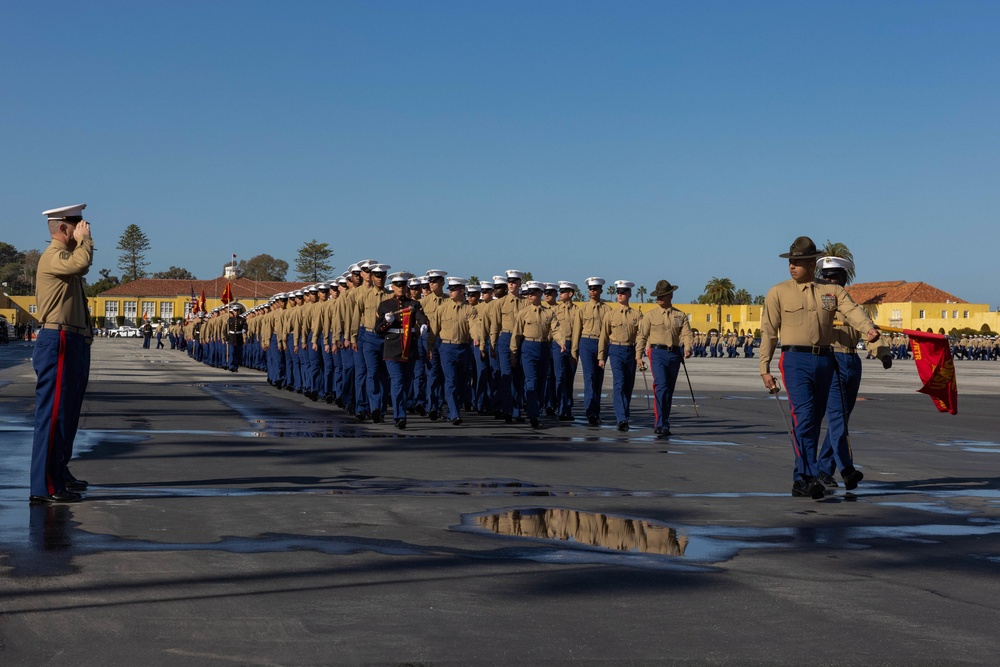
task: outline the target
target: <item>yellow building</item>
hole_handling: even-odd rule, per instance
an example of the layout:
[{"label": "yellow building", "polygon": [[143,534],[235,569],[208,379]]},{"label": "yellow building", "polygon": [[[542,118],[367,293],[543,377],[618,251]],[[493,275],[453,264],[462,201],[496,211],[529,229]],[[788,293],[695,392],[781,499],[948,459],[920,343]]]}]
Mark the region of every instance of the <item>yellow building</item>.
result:
[{"label": "yellow building", "polygon": [[90,310],[98,326],[113,327],[119,322],[126,326],[135,326],[146,316],[153,322],[188,318],[192,310],[192,293],[199,302],[204,294],[205,308],[209,310],[222,305],[221,296],[227,285],[231,285],[232,297],[248,308],[265,303],[276,293],[295,290],[314,283],[300,282],[255,281],[245,278],[230,279],[223,277],[209,280],[157,279],[145,278],[128,282],[105,291],[95,297],[90,298]]}]

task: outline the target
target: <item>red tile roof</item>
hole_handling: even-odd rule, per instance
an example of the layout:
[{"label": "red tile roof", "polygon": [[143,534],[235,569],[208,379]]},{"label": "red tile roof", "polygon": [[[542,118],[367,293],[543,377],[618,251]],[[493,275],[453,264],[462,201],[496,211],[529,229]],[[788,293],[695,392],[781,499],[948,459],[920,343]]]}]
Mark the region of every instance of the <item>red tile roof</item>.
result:
[{"label": "red tile roof", "polygon": [[230,281],[223,277],[209,280],[159,279],[145,278],[136,280],[114,287],[99,294],[100,297],[124,296],[129,297],[167,297],[190,296],[192,288],[196,296],[200,297],[203,289],[207,298],[220,298],[227,282],[231,282],[233,296],[237,299],[248,299],[268,297],[276,293],[299,289],[314,283],[302,282],[253,281],[245,277]]},{"label": "red tile roof", "polygon": [[967,301],[923,282],[887,281],[886,282],[858,283],[851,285],[846,288],[851,297],[859,304],[902,303],[912,302],[925,303],[968,303]]}]

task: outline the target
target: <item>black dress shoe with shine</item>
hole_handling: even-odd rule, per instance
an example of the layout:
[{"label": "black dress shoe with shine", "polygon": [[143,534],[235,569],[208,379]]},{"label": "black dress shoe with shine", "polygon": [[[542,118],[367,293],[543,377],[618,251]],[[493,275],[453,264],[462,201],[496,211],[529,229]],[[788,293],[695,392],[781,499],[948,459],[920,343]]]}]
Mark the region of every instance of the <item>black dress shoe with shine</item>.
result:
[{"label": "black dress shoe with shine", "polygon": [[462,420],[460,417],[452,420],[451,421],[452,425],[456,426],[460,426],[462,424]]},{"label": "black dress shoe with shine", "polygon": [[590,416],[592,417],[588,417],[588,421],[589,425],[593,426],[597,426],[600,422],[599,418],[595,416]]},{"label": "black dress shoe with shine", "polygon": [[835,478],[832,475],[822,472],[817,476],[817,480],[827,488],[835,488],[839,487],[839,485]]},{"label": "black dress shoe with shine", "polygon": [[852,490],[857,488],[858,484],[864,477],[863,473],[854,468],[846,469],[841,473],[844,484],[846,490]]},{"label": "black dress shoe with shine", "polygon": [[530,420],[530,424],[532,428],[541,428],[540,422],[538,418],[531,418]]},{"label": "black dress shoe with shine", "polygon": [[618,423],[617,428],[619,431],[626,432],[629,430],[629,426],[628,422],[624,421]]},{"label": "black dress shoe with shine", "polygon": [[663,434],[663,430],[661,427],[658,427],[654,428],[654,434],[657,435],[661,435]]},{"label": "black dress shoe with shine", "polygon": [[428,418],[432,421],[436,421],[439,417],[440,416],[437,410],[431,410],[428,414]]},{"label": "black dress shoe with shine", "polygon": [[72,479],[64,481],[64,485],[67,491],[74,492],[86,491],[90,484],[86,481],[77,479]]},{"label": "black dress shoe with shine", "polygon": [[60,491],[53,494],[40,496],[34,495],[30,496],[29,500],[31,504],[39,504],[46,503],[50,504],[78,502],[83,498],[80,494],[70,491]]},{"label": "black dress shoe with shine", "polygon": [[407,424],[407,420],[405,419],[397,419],[396,418],[395,423],[396,428],[402,430],[406,428]]},{"label": "black dress shoe with shine", "polygon": [[382,423],[383,419],[380,411],[376,410],[371,413],[372,423]]}]

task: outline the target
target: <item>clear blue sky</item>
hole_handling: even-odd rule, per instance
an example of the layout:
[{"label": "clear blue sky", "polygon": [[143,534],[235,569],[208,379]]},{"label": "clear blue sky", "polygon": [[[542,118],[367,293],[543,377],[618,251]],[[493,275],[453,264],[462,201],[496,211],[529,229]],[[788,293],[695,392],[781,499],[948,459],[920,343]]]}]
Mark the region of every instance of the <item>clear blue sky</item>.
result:
[{"label": "clear blue sky", "polygon": [[788,275],[779,257],[799,234],[846,243],[856,255],[859,281],[920,279],[976,303],[1000,304],[996,278],[1000,185],[1000,3],[996,2],[436,2],[257,2],[3,2],[0,7],[0,239],[25,250],[46,245],[43,209],[86,201],[98,251],[94,269],[117,268],[117,241],[127,224],[139,224],[152,243],[150,272],[181,265],[203,279],[217,275],[234,252],[243,260],[264,252],[292,263],[300,245],[314,238],[332,245],[337,272],[368,256],[418,274],[432,267],[482,277],[517,267],[545,280],[630,279],[651,289],[659,277],[680,285],[677,302],[690,302],[715,275],[757,294]]}]

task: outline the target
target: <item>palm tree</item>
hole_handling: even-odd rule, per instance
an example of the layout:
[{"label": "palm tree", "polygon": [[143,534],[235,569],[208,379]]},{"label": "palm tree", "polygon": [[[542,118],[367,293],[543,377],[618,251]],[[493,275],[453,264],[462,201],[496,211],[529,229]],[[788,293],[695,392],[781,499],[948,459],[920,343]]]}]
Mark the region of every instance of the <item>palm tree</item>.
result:
[{"label": "palm tree", "polygon": [[643,286],[639,286],[637,289],[637,294],[641,303],[645,303],[644,297],[648,292],[647,288]]},{"label": "palm tree", "polygon": [[749,292],[745,289],[741,288],[735,292],[734,297],[734,304],[741,305],[747,305],[751,303],[752,298]]},{"label": "palm tree", "polygon": [[717,278],[713,276],[710,281],[705,285],[704,296],[707,303],[717,305],[717,326],[721,334],[722,331],[721,318],[722,305],[732,305],[735,301],[735,287],[732,281],[728,278]]},{"label": "palm tree", "polygon": [[855,277],[855,269],[853,268],[853,255],[849,249],[845,244],[839,242],[835,243],[828,240],[823,248],[824,255],[850,260],[852,264],[852,268],[847,270],[847,284],[852,283]]}]

